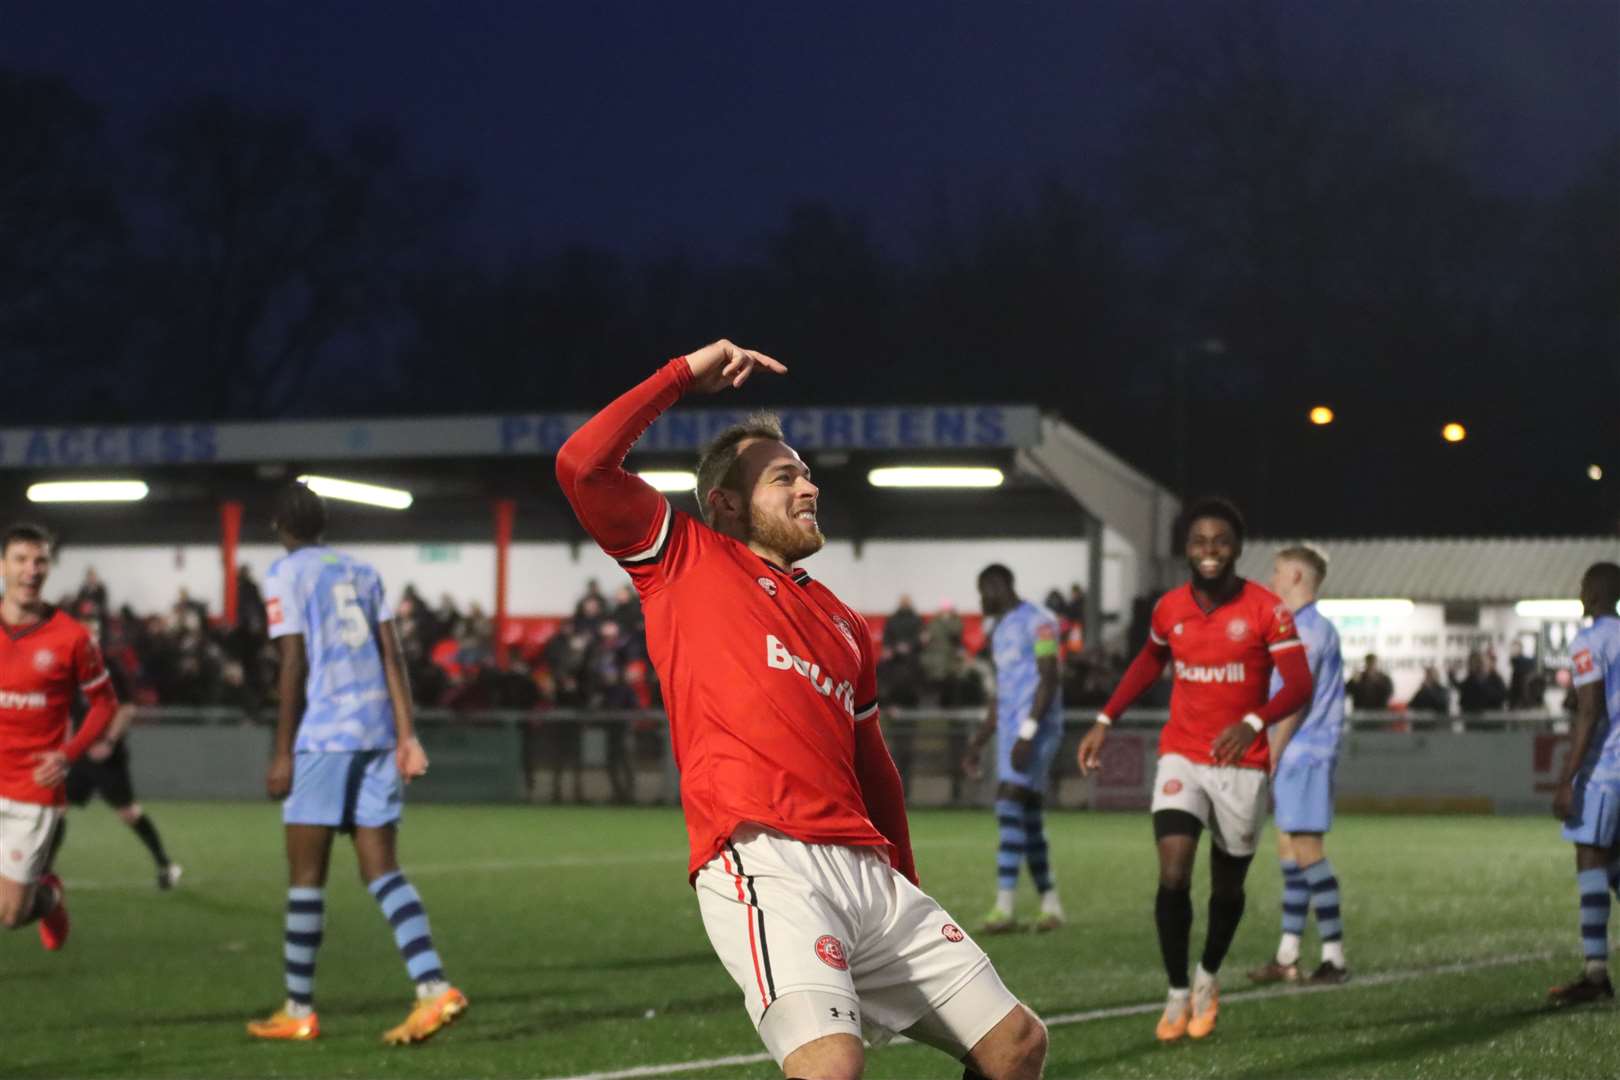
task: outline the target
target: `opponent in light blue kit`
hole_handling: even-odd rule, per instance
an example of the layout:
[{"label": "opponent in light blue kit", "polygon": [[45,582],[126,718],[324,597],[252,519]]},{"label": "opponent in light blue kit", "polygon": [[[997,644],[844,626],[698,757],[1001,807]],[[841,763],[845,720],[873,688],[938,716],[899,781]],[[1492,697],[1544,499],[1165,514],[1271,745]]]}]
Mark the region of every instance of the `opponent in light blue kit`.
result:
[{"label": "opponent in light blue kit", "polygon": [[1552,989],[1549,996],[1557,1004],[1575,1004],[1615,997],[1608,971],[1610,892],[1620,895],[1620,619],[1615,612],[1620,599],[1620,565],[1604,562],[1589,567],[1580,585],[1584,612],[1594,621],[1577,635],[1571,647],[1571,670],[1576,710],[1569,751],[1554,801],[1554,814],[1564,821],[1562,836],[1575,844],[1581,932],[1585,962],[1582,974],[1570,983]]},{"label": "opponent in light blue kit", "polygon": [[322,499],[301,484],[291,484],[276,499],[273,524],[288,554],[272,565],[266,578],[268,630],[280,647],[280,711],[266,789],[273,798],[282,798],[290,883],[286,910],[284,964],[287,999],[282,1010],[248,1025],[249,1034],[266,1039],[309,1040],[320,1035],[313,1005],[315,959],[324,934],[324,889],[334,833],[351,834],[363,879],[389,922],[408,973],[416,985],[416,1004],[405,1021],[383,1035],[391,1045],[424,1041],[467,1009],[467,998],[446,980],[420,896],[398,868],[395,829],[402,810],[402,783],[427,772],[427,758],[416,738],[401,648],[379,575],[368,565],[320,544],[327,517]]},{"label": "opponent in light blue kit", "polygon": [[1058,618],[1051,611],[1017,597],[1011,571],[998,563],[983,569],[978,581],[982,613],[994,623],[988,634],[996,673],[996,693],[985,722],[973,736],[963,770],[976,779],[983,747],[993,733],[997,738],[998,791],[995,805],[1000,831],[997,867],[998,897],[980,930],[991,934],[1015,928],[1014,904],[1020,865],[1026,862],[1041,900],[1041,914],[1034,926],[1039,931],[1053,930],[1064,923],[1063,910],[1051,876],[1044,830],[1043,796],[1051,763],[1063,737]]},{"label": "opponent in light blue kit", "polygon": [[[1275,556],[1270,588],[1292,609],[1295,628],[1305,647],[1314,687],[1309,707],[1272,728],[1273,792],[1280,864],[1283,876],[1282,935],[1274,960],[1248,972],[1253,982],[1298,981],[1300,945],[1310,910],[1315,910],[1322,946],[1322,963],[1307,980],[1312,983],[1340,983],[1349,977],[1343,951],[1343,930],[1338,880],[1324,850],[1323,837],[1332,827],[1334,777],[1345,712],[1345,684],[1340,639],[1334,626],[1318,611],[1315,599],[1328,570],[1324,554],[1306,544],[1281,549]],[[1273,673],[1273,694],[1282,680]]]}]

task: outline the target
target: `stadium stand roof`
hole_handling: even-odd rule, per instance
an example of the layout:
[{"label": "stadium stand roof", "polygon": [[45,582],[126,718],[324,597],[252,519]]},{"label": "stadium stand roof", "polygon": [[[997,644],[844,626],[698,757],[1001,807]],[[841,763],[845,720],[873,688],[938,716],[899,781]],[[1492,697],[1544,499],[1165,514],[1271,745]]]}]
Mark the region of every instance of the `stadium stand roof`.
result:
[{"label": "stadium stand roof", "polygon": [[[1601,537],[1514,538],[1508,537],[1468,538],[1380,538],[1307,540],[1328,555],[1329,571],[1322,596],[1347,599],[1402,598],[1430,602],[1513,602],[1525,599],[1574,599],[1582,573],[1595,561],[1620,561],[1620,539]],[[1271,557],[1277,549],[1295,541],[1251,537],[1239,562],[1239,574],[1262,581],[1269,577]]]}]

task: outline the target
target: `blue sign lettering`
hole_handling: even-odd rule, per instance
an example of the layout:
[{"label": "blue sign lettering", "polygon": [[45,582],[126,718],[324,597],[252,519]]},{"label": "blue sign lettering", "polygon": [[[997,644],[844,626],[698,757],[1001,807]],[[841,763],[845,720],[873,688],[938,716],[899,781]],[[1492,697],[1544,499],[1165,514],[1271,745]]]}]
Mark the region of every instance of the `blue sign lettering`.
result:
[{"label": "blue sign lettering", "polygon": [[576,425],[570,422],[569,417],[551,415],[542,417],[539,425],[537,442],[542,453],[556,453],[572,433]]},{"label": "blue sign lettering", "polygon": [[51,448],[48,437],[44,431],[36,431],[30,437],[24,458],[24,463],[31,466],[46,465],[51,464]]},{"label": "blue sign lettering", "polygon": [[995,407],[982,407],[975,412],[975,440],[978,445],[1001,445],[1007,442],[1003,416],[1000,409]]},{"label": "blue sign lettering", "polygon": [[967,444],[967,420],[964,409],[935,409],[933,413],[933,438],[936,445],[951,446],[961,446]]},{"label": "blue sign lettering", "polygon": [[56,458],[57,464],[72,465],[81,464],[84,458],[83,432],[71,429],[61,431],[57,438]]},{"label": "blue sign lettering", "polygon": [[192,430],[192,451],[196,461],[213,461],[217,455],[217,440],[216,429],[211,425],[199,425]]},{"label": "blue sign lettering", "polygon": [[500,453],[513,453],[518,447],[519,443],[533,431],[533,425],[527,417],[505,417],[500,421],[499,430]]}]

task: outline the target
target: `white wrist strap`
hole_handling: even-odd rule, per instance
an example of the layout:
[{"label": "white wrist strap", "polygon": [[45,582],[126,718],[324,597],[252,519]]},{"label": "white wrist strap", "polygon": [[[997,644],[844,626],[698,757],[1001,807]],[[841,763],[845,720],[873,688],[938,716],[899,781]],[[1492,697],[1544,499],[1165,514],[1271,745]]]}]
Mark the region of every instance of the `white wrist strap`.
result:
[{"label": "white wrist strap", "polygon": [[1096,717],[1096,723],[1100,724],[1106,727],[1112,726],[1113,720],[1105,713],[1099,712]]},{"label": "white wrist strap", "polygon": [[1019,740],[1027,741],[1033,739],[1039,731],[1039,723],[1034,717],[1026,716],[1020,723],[1018,731],[1018,736]]},{"label": "white wrist strap", "polygon": [[1265,725],[1261,718],[1255,714],[1251,713],[1243,716],[1243,722],[1252,728],[1257,733],[1263,731]]}]

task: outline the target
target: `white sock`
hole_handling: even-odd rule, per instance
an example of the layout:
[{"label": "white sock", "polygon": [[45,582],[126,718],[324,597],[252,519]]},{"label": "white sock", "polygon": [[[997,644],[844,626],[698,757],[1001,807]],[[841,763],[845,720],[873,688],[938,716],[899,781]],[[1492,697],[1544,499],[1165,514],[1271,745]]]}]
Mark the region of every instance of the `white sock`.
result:
[{"label": "white sock", "polygon": [[1009,914],[1015,911],[1016,889],[998,889],[995,904],[996,910]]},{"label": "white sock", "polygon": [[1064,914],[1063,908],[1057,890],[1054,888],[1041,895],[1041,909],[1043,914],[1060,916]]},{"label": "white sock", "polygon": [[310,1004],[300,1003],[287,1000],[284,1006],[284,1011],[289,1017],[296,1018],[304,1018],[310,1016],[313,1012],[313,1006]]},{"label": "white sock", "polygon": [[1216,982],[1216,975],[1205,970],[1200,962],[1196,967],[1193,982],[1193,987],[1199,990],[1203,990]]},{"label": "white sock", "polygon": [[1600,982],[1608,977],[1608,965],[1606,959],[1595,958],[1586,960],[1584,973],[1587,980],[1593,982]]},{"label": "white sock", "polygon": [[1190,1000],[1190,988],[1176,988],[1172,987],[1169,991],[1167,1002],[1167,1011],[1172,1015],[1176,1015],[1186,1010]]},{"label": "white sock", "polygon": [[439,995],[450,989],[450,984],[443,980],[431,980],[417,984],[416,991],[418,1000],[425,1000]]},{"label": "white sock", "polygon": [[1322,959],[1338,968],[1346,968],[1342,940],[1338,941],[1328,942],[1322,942]]},{"label": "white sock", "polygon": [[1301,935],[1290,933],[1283,933],[1276,954],[1276,962],[1284,966],[1293,965],[1298,962],[1301,950]]}]

